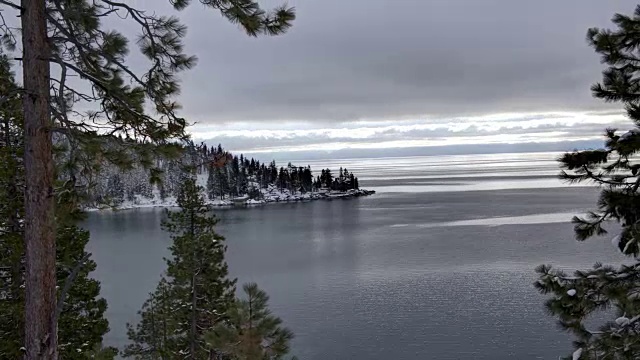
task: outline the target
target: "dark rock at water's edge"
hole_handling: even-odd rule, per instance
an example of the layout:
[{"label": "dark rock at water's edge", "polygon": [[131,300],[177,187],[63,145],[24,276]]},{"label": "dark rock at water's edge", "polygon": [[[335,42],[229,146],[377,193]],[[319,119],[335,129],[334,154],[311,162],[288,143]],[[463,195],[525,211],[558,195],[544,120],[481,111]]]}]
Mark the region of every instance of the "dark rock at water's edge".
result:
[{"label": "dark rock at water's edge", "polygon": [[218,206],[243,205],[257,205],[276,202],[308,201],[313,200],[319,200],[323,199],[327,200],[338,199],[344,199],[356,197],[367,196],[375,194],[375,191],[363,189],[353,189],[345,191],[322,190],[317,192],[304,193],[296,194],[292,194],[287,191],[279,191],[276,189],[271,189],[263,194],[263,198],[258,200],[257,199],[239,198],[223,203],[219,203],[213,204]]}]

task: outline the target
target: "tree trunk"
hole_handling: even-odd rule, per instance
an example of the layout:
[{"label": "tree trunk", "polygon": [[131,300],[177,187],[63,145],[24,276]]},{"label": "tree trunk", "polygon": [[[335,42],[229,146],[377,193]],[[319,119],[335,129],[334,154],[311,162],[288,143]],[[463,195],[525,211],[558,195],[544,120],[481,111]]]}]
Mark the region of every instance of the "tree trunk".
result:
[{"label": "tree trunk", "polygon": [[55,246],[53,202],[53,161],[52,154],[51,121],[49,107],[49,78],[50,74],[49,55],[45,11],[45,0],[21,0],[22,10],[21,16],[22,28],[24,103],[25,151],[24,158],[26,190],[25,197],[25,234],[26,264],[25,337],[26,359],[57,359],[57,326],[54,317],[56,307]]}]

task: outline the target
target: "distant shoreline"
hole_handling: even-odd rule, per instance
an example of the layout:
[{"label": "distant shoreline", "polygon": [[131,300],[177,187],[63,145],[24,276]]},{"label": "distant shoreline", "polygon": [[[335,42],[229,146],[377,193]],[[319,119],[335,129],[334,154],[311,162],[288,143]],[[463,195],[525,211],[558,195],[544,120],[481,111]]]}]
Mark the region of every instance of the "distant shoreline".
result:
[{"label": "distant shoreline", "polygon": [[[250,207],[275,203],[306,202],[304,201],[322,200],[345,199],[372,195],[376,193],[374,190],[358,189],[353,189],[345,191],[324,190],[324,191],[293,194],[286,190],[278,191],[271,188],[263,193],[263,199],[250,199],[246,197],[241,197],[233,199],[225,199],[207,200],[206,205],[213,208],[236,207]],[[122,204],[116,206],[88,207],[83,210],[89,212],[117,211],[147,208],[169,208],[178,207],[175,198],[170,198],[163,200],[144,198],[139,198],[133,201],[127,201]]]}]

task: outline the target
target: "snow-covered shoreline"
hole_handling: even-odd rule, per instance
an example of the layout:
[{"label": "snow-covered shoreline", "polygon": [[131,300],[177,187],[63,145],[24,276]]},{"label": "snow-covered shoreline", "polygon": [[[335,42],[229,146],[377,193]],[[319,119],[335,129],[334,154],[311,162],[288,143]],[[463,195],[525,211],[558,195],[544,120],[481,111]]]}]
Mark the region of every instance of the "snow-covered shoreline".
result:
[{"label": "snow-covered shoreline", "polygon": [[[265,189],[261,189],[261,199],[250,199],[247,197],[242,197],[231,199],[219,199],[211,200],[207,199],[206,204],[212,207],[231,207],[254,206],[263,205],[271,203],[282,203],[302,201],[323,200],[341,199],[372,195],[376,192],[372,190],[358,189],[348,190],[343,192],[323,189],[317,192],[297,193],[294,194],[287,189],[279,189],[274,186],[270,186]],[[115,206],[88,207],[83,210],[87,211],[126,210],[144,208],[166,208],[177,207],[176,199],[172,197],[161,199],[158,192],[154,191],[153,197],[149,198],[137,195],[133,201],[126,201]]]}]

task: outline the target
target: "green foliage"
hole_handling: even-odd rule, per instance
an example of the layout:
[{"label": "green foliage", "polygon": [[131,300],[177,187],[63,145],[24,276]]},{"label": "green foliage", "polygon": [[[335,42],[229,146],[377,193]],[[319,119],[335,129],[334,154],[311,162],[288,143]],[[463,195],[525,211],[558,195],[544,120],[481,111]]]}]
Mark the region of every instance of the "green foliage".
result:
[{"label": "green foliage", "polygon": [[[137,9],[123,2],[105,0],[97,1],[75,0],[57,0],[48,2],[48,19],[52,46],[52,63],[61,70],[59,77],[54,77],[53,114],[59,125],[71,131],[80,131],[71,135],[96,135],[104,132],[94,125],[93,121],[100,121],[102,129],[109,129],[108,134],[120,134],[126,138],[161,144],[171,138],[183,138],[186,121],[175,113],[181,106],[173,99],[181,92],[177,74],[194,66],[197,58],[184,54],[183,38],[186,34],[186,26],[180,23],[177,17],[158,15],[154,12]],[[270,12],[264,11],[255,0],[233,0],[211,1],[200,0],[206,7],[219,11],[230,21],[238,24],[250,35],[255,36],[259,34],[277,35],[287,31],[295,17],[293,8],[280,7]],[[115,30],[104,30],[102,24],[104,17],[124,16],[141,28],[136,43],[140,52],[148,59],[149,67],[146,72],[138,73],[126,64],[129,51],[129,39]],[[67,115],[77,102],[93,103],[99,105],[96,109],[79,115],[81,120],[71,118]],[[86,80],[92,87],[92,92],[83,92],[68,85],[66,77],[75,74]],[[171,1],[177,11],[187,7],[191,1]],[[146,115],[148,104],[158,116]]]},{"label": "green foliage", "polygon": [[[3,165],[0,169],[0,358],[17,359],[22,357],[24,313],[24,167],[22,162],[23,140],[21,99],[5,56],[0,61],[0,90],[5,98],[0,101],[0,161]],[[90,234],[73,224],[76,216],[72,214],[74,207],[69,201],[73,196],[66,192],[58,192],[56,214],[58,224],[56,235],[58,243],[56,254],[57,270],[57,286],[62,290],[69,275],[83,258],[83,262],[65,298],[59,320],[59,352],[62,359],[87,359],[86,353],[102,342],[102,337],[108,330],[108,323],[104,316],[106,301],[99,297],[100,287],[98,282],[88,276],[97,267],[84,250]],[[106,356],[114,350],[105,348],[102,353],[102,359],[114,358]]]},{"label": "green foliage", "polygon": [[102,360],[112,360],[116,357],[118,353],[117,349],[110,347],[104,347],[100,344],[96,344],[93,349],[85,353],[85,359]]},{"label": "green foliage", "polygon": [[[197,58],[185,53],[183,41],[187,28],[177,17],[139,9],[125,2],[106,0],[47,0],[46,25],[51,46],[51,90],[50,95],[53,141],[63,155],[58,158],[67,163],[61,170],[58,178],[74,182],[76,188],[93,186],[94,173],[107,162],[128,170],[135,163],[150,168],[149,176],[152,183],[162,179],[151,160],[153,155],[165,157],[174,156],[179,147],[174,143],[188,138],[185,128],[189,123],[177,113],[182,106],[175,100],[180,93],[179,73],[195,66]],[[295,17],[295,10],[284,5],[267,12],[254,0],[199,0],[200,5],[220,13],[231,22],[237,24],[251,36],[283,34],[290,28]],[[127,63],[133,42],[118,30],[104,29],[104,21],[109,18],[126,19],[140,29],[133,44],[147,61],[147,66],[132,67]],[[23,51],[15,46],[19,38],[20,28],[4,26],[0,30],[0,46],[7,52]],[[22,4],[18,1],[7,0],[0,3],[0,9],[9,17],[13,10],[18,17]],[[183,10],[192,2],[188,0],[169,0],[176,10]],[[77,193],[79,198],[87,194]]]},{"label": "green foliage", "polygon": [[282,319],[272,315],[268,307],[268,295],[254,283],[250,283],[243,286],[244,298],[238,298],[228,312],[228,321],[218,325],[205,336],[209,345],[228,358],[238,360],[269,360],[283,359],[290,349],[290,342],[294,336],[290,330],[282,326]]},{"label": "green foliage", "polygon": [[340,169],[338,176],[334,178],[330,169],[322,169],[319,177],[315,180],[310,166],[302,167],[297,167],[290,163],[285,167],[278,168],[274,160],[268,165],[254,159],[249,159],[241,154],[239,156],[230,154],[219,144],[217,148],[212,147],[208,150],[205,146],[200,149],[208,174],[206,187],[209,199],[243,196],[247,195],[252,199],[258,199],[262,197],[261,189],[279,188],[281,191],[286,190],[291,194],[313,192],[324,188],[332,190],[345,192],[359,189],[357,177],[346,169]]},{"label": "green foliage", "polygon": [[[210,215],[204,199],[201,195],[203,189],[196,185],[194,177],[189,177],[184,180],[177,201],[180,211],[167,211],[168,220],[163,223],[163,228],[171,234],[173,243],[170,249],[173,257],[166,259],[167,265],[166,280],[161,281],[157,288],[144,305],[140,314],[141,320],[136,327],[128,326],[128,334],[133,343],[126,348],[124,355],[138,359],[146,359],[186,357],[197,359],[207,358],[213,350],[204,342],[204,333],[225,319],[225,315],[234,298],[235,280],[228,279],[228,268],[223,256],[227,247],[223,244],[224,238],[215,232],[216,218]],[[158,329],[169,329],[166,336]]]},{"label": "green foliage", "polygon": [[123,356],[138,359],[168,359],[173,357],[171,355],[176,353],[175,349],[177,348],[175,334],[179,334],[179,331],[176,320],[173,316],[173,309],[179,306],[171,292],[171,287],[164,277],[159,283],[155,291],[151,293],[149,298],[143,305],[141,311],[139,311],[140,319],[138,323],[135,327],[128,325],[128,337],[133,343],[127,346],[123,352]]},{"label": "green foliage", "polygon": [[22,344],[20,334],[16,334],[16,330],[23,324],[23,316],[24,292],[22,288],[23,260],[23,244],[24,192],[24,171],[21,160],[23,151],[22,121],[21,100],[6,56],[0,56],[0,165],[0,222],[0,358],[10,358],[21,355],[20,350]]},{"label": "green foliage", "polygon": [[[182,40],[187,30],[176,17],[158,15],[154,12],[134,8],[126,2],[106,0],[53,0],[44,2],[45,11],[29,11],[37,2],[1,1],[2,21],[7,17],[22,17],[23,29],[5,25],[0,28],[0,43],[7,52],[34,50],[27,39],[22,49],[16,50],[17,34],[42,29],[47,32],[47,49],[40,49],[50,63],[49,84],[39,91],[51,88],[48,98],[32,94],[50,105],[51,121],[36,119],[46,125],[45,132],[51,133],[58,164],[56,189],[58,230],[62,232],[63,240],[72,243],[74,254],[82,254],[87,235],[66,222],[79,219],[79,206],[87,195],[78,189],[92,186],[92,175],[106,160],[127,169],[133,162],[131,154],[136,154],[138,163],[152,168],[151,153],[163,153],[169,142],[187,139],[186,120],[177,114],[180,106],[175,99],[180,91],[177,74],[194,66],[197,58],[185,54]],[[295,16],[293,9],[282,7],[266,13],[254,0],[200,0],[201,4],[221,12],[223,16],[242,27],[250,35],[266,34],[274,35],[286,32]],[[133,22],[141,31],[136,42],[142,55],[149,61],[147,71],[138,72],[127,64],[129,40],[118,31],[103,29],[103,19],[117,17]],[[70,298],[76,296],[94,309],[73,306],[65,311],[79,311],[76,318],[68,320],[76,327],[86,320],[97,326],[94,321],[102,316],[105,304],[88,300],[100,290],[91,280],[82,281],[88,271],[82,270],[76,281],[90,288],[84,293],[70,293]],[[12,292],[21,285],[22,262],[16,260],[19,253],[14,230],[5,236],[3,226],[3,251],[0,255],[13,254],[10,260],[2,259],[2,276]],[[0,100],[5,107],[13,106],[16,85],[11,82],[1,86]],[[73,338],[64,339],[60,328],[61,359],[73,358],[70,348],[81,354],[84,349],[74,348]],[[24,79],[35,79],[37,71],[49,72],[41,61],[35,61],[33,67],[23,69]],[[190,4],[188,0],[170,0],[176,10],[182,10]],[[53,314],[39,314],[43,324],[53,318]],[[159,180],[159,172],[150,170],[151,182]],[[28,263],[36,268],[44,262],[33,258]],[[54,182],[50,174],[42,173],[48,185]],[[36,175],[41,163],[28,167]],[[64,253],[64,243],[56,249],[70,258],[78,258]],[[9,209],[9,222],[19,212]],[[25,218],[26,223],[37,229],[37,223]],[[45,224],[53,224],[52,218],[42,219]],[[19,52],[14,57],[30,59]],[[19,303],[17,294],[9,299]],[[29,110],[31,102],[24,102],[24,107]],[[29,278],[31,285],[41,281]],[[21,316],[16,308],[11,315]],[[46,269],[51,276],[54,269],[50,267]],[[13,317],[6,322],[13,327]],[[93,337],[95,332],[89,331],[87,337]],[[9,297],[2,287],[3,298]],[[87,263],[86,268],[93,269],[94,265]],[[55,303],[54,299],[48,298],[47,303]],[[30,353],[36,346],[29,344]],[[41,156],[46,164],[49,157]],[[87,330],[78,326],[78,332]],[[72,266],[61,262],[60,266]]]},{"label": "green foliage", "polygon": [[[56,253],[57,271],[57,284],[59,289],[63,289],[73,269],[79,268],[62,305],[58,324],[59,338],[58,346],[61,359],[87,359],[85,353],[90,352],[96,345],[101,343],[103,335],[109,331],[108,323],[104,315],[107,305],[105,300],[99,297],[100,289],[99,282],[89,277],[90,272],[94,271],[96,266],[84,249],[89,239],[89,233],[60,218],[60,224],[57,229],[56,238],[58,244]],[[3,320],[0,324],[0,354],[13,358],[20,358],[23,339],[22,331],[24,319],[24,288],[22,284],[24,270],[23,261],[24,254],[23,239],[23,227],[21,223],[18,227],[6,232],[0,241],[5,245],[5,239],[10,240],[5,246],[10,246],[10,251],[0,253],[0,263],[11,271],[4,278],[3,284],[7,284],[9,291],[0,300],[0,316]],[[114,349],[104,349],[101,356],[105,358]]]},{"label": "green foliage", "polygon": [[89,277],[90,272],[94,271],[96,267],[95,262],[89,259],[83,259],[89,254],[84,250],[89,240],[89,233],[74,225],[64,225],[58,228],[57,241],[58,245],[57,254],[58,272],[57,270],[58,288],[63,289],[65,282],[75,267],[82,263],[78,274],[74,279],[71,287],[66,295],[58,325],[59,331],[59,350],[61,359],[86,359],[85,353],[92,351],[96,345],[102,344],[102,336],[109,331],[108,322],[104,316],[107,306],[106,300],[100,297],[100,285],[98,281]]},{"label": "green foliage", "polygon": [[[638,191],[640,184],[638,154],[640,147],[640,55],[638,51],[640,43],[640,5],[632,16],[616,15],[613,19],[616,30],[589,29],[588,40],[609,67],[604,71],[602,82],[592,86],[593,95],[608,102],[619,102],[624,105],[628,116],[634,123],[634,127],[621,135],[614,129],[607,129],[605,133],[606,140],[604,149],[581,151],[564,154],[559,160],[563,169],[561,178],[573,183],[590,182],[597,184],[601,190],[596,210],[589,212],[586,217],[574,217],[573,221],[576,238],[581,241],[609,233],[605,227],[615,223],[621,228],[620,232],[612,241],[618,250],[632,259],[631,265],[624,265],[618,268],[597,264],[590,270],[576,272],[571,276],[545,265],[536,268],[539,278],[535,285],[540,292],[551,297],[546,303],[547,310],[557,318],[559,326],[573,334],[576,350],[568,359],[636,359],[640,351],[640,264],[637,259],[640,254],[640,195]],[[608,317],[612,312],[618,317],[599,326],[589,326],[595,313],[602,312]]]}]

